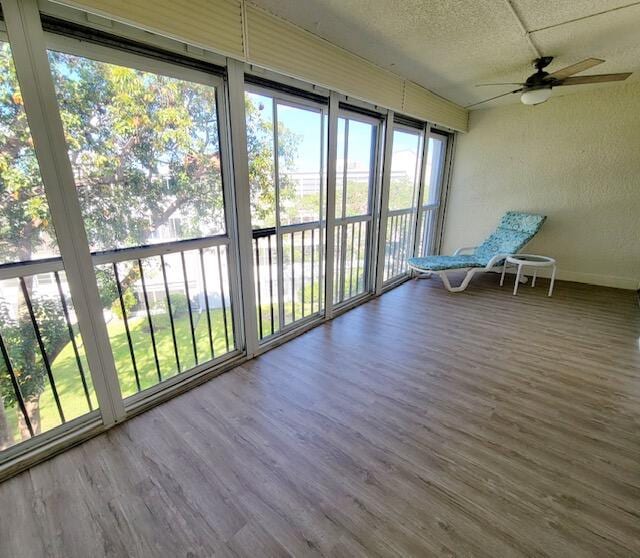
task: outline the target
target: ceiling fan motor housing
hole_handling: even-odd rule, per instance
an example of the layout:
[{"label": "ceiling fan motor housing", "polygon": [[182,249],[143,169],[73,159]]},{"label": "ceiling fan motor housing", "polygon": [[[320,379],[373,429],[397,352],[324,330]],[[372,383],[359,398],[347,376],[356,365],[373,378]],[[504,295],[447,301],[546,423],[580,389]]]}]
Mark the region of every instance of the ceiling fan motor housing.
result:
[{"label": "ceiling fan motor housing", "polygon": [[552,56],[545,56],[536,59],[533,61],[533,65],[536,69],[540,71],[546,67],[553,61],[554,57]]},{"label": "ceiling fan motor housing", "polygon": [[527,78],[524,84],[525,88],[530,90],[545,87],[550,87],[552,84],[552,80],[547,79],[550,74],[543,69],[550,64],[553,59],[552,55],[538,58],[533,61],[533,65],[536,69],[536,72]]}]

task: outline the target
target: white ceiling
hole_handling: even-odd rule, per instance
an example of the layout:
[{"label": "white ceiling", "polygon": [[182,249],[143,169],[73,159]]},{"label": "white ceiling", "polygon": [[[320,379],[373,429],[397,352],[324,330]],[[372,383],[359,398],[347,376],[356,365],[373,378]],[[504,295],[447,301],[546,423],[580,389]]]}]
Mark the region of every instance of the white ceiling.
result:
[{"label": "white ceiling", "polygon": [[[427,88],[445,98],[465,106],[508,91],[509,87],[475,87],[477,83],[498,82],[520,82],[533,72],[530,63],[536,56],[534,46],[543,54],[556,57],[547,71],[552,71],[590,57],[601,58],[607,62],[579,75],[636,71],[627,81],[640,79],[640,3],[629,0],[387,0],[252,0],[255,4],[340,46]],[[554,96],[605,87],[616,87],[619,83],[564,87],[554,90]],[[518,101],[517,94],[473,108],[482,108]],[[529,41],[517,17],[529,33]]]}]

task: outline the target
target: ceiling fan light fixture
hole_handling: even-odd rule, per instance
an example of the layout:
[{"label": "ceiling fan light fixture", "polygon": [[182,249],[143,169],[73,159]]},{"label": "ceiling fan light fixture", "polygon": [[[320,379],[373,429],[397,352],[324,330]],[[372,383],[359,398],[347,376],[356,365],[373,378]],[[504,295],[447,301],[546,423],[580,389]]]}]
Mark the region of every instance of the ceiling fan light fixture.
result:
[{"label": "ceiling fan light fixture", "polygon": [[548,100],[552,94],[552,90],[550,86],[546,87],[543,87],[525,90],[521,95],[521,102],[526,105],[536,105],[544,102]]}]

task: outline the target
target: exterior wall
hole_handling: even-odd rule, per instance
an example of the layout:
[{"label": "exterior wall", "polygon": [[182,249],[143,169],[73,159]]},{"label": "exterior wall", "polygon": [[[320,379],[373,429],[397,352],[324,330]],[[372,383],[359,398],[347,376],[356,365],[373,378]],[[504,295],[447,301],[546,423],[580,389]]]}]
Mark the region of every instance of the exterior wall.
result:
[{"label": "exterior wall", "polygon": [[471,112],[469,133],[458,137],[444,231],[443,254],[449,254],[458,247],[479,243],[496,224],[501,214],[507,210],[525,210],[547,214],[548,219],[539,235],[526,248],[527,252],[549,255],[557,258],[560,279],[631,289],[640,288],[640,83],[628,83],[567,96],[553,97],[542,105],[531,107],[520,104]]}]

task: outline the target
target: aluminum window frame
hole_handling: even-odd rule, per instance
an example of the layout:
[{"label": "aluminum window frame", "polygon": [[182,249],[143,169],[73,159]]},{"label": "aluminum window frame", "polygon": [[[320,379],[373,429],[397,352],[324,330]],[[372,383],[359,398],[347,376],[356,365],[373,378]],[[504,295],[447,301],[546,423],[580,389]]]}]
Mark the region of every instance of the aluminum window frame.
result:
[{"label": "aluminum window frame", "polygon": [[[237,242],[232,175],[232,156],[229,138],[229,121],[227,112],[226,81],[221,75],[150,57],[56,33],[44,31],[47,49],[104,63],[116,65],[214,88],[215,92],[221,167],[221,177],[225,227],[225,233],[173,241],[91,252],[94,265],[126,261],[176,253],[180,251],[202,249],[225,245],[227,252],[230,290],[229,297],[233,310],[233,333],[236,348],[230,352],[216,358],[216,363],[222,363],[229,355],[234,357],[241,353],[245,343],[242,320],[238,312],[240,306],[240,285],[236,273],[231,273],[231,269],[237,269]],[[126,408],[137,405],[139,401],[149,399],[143,392],[152,391],[149,395],[162,390],[158,386],[170,381],[173,377],[124,399]],[[185,380],[212,365],[210,360],[177,375]]]},{"label": "aluminum window frame", "polygon": [[[423,157],[422,182],[420,203],[419,203],[413,252],[416,256],[423,256],[437,247],[438,252],[441,233],[441,217],[444,197],[447,186],[446,182],[448,163],[448,156],[450,152],[451,134],[437,130],[428,125],[425,134]],[[429,142],[433,138],[444,142],[444,151],[436,182],[435,203],[425,203],[427,179],[426,175],[429,146]],[[423,221],[427,211],[435,210],[435,215],[433,216],[434,228],[430,236],[426,222],[423,227]],[[420,245],[423,253],[417,253]],[[420,238],[422,227],[424,229]]]},{"label": "aluminum window frame", "polygon": [[[414,255],[416,231],[419,211],[419,204],[421,199],[423,187],[423,169],[425,162],[425,134],[429,127],[429,123],[421,123],[400,115],[395,115],[390,128],[392,143],[389,153],[389,173],[388,182],[385,186],[387,190],[386,215],[385,229],[384,234],[380,236],[380,241],[383,245],[382,254],[383,261],[379,272],[384,275],[386,255],[386,236],[389,217],[394,217],[398,215],[409,215],[411,220],[408,226],[409,232],[409,238],[406,242],[410,257]],[[419,140],[416,164],[416,171],[412,204],[411,208],[389,209],[388,197],[390,196],[391,182],[391,172],[393,160],[393,137],[396,131],[418,136]],[[408,269],[401,273],[391,276],[385,280],[383,276],[379,292],[381,293],[394,288],[411,277],[411,271]]]},{"label": "aluminum window frame", "polygon": [[[329,102],[324,100],[309,98],[302,93],[297,95],[289,90],[245,81],[244,86],[245,93],[266,97],[272,100],[274,166],[276,258],[278,330],[257,340],[260,352],[276,344],[278,339],[298,330],[302,331],[311,323],[320,323],[325,316],[327,300],[324,295],[327,275],[326,267],[327,255],[327,222],[326,218],[328,189],[328,152],[326,123],[329,118]],[[278,124],[278,105],[314,112],[320,116],[321,141],[320,166],[321,178],[318,220],[283,225],[281,221],[280,188],[280,178],[278,148],[279,129]],[[325,278],[325,285],[321,285],[319,291],[319,307],[317,311],[289,323],[285,323],[284,298],[284,235],[304,231],[319,228],[319,274]],[[252,228],[252,235],[261,230]]]},{"label": "aluminum window frame", "polygon": [[[346,217],[344,208],[346,204],[347,183],[348,169],[345,163],[343,170],[343,190],[342,194],[343,210],[340,217],[334,217],[334,227],[356,222],[367,222],[369,227],[365,241],[365,271],[366,275],[362,293],[345,299],[344,294],[344,278],[341,274],[339,289],[339,303],[332,302],[332,306],[338,311],[345,307],[352,305],[353,301],[366,298],[375,291],[375,275],[377,255],[376,242],[379,223],[378,201],[382,178],[382,160],[384,136],[384,115],[368,110],[358,110],[365,107],[353,106],[340,102],[337,117],[338,124],[341,118],[345,118],[345,151],[348,155],[348,121],[351,120],[375,126],[375,139],[371,148],[370,173],[368,199],[368,210],[366,214]],[[344,247],[346,242],[345,227],[343,227],[341,234],[342,247],[340,251],[341,258],[340,265],[340,271],[344,274],[346,253]]]},{"label": "aluminum window frame", "polygon": [[[383,285],[384,258],[393,136],[394,130],[405,128],[413,133],[423,131],[423,149],[428,145],[427,130],[439,131],[441,127],[407,117],[385,108],[297,79],[77,9],[45,0],[0,0],[14,15],[19,6],[23,28],[19,33],[21,73],[27,78],[19,78],[21,89],[29,91],[32,106],[27,110],[32,134],[36,128],[39,137],[61,138],[55,120],[60,111],[56,100],[52,106],[50,91],[35,94],[37,79],[51,80],[50,71],[43,72],[42,54],[49,48],[215,87],[218,121],[226,230],[224,235],[136,247],[91,254],[73,245],[73,229],[84,225],[81,214],[71,206],[71,224],[62,226],[67,247],[61,257],[0,265],[0,279],[63,269],[68,276],[74,303],[83,318],[82,333],[98,331],[90,363],[92,379],[95,372],[102,377],[102,387],[94,385],[111,403],[110,409],[101,408],[5,450],[0,456],[0,479],[98,433],[274,347],[400,284],[409,278],[408,273]],[[324,311],[299,320],[280,330],[279,335],[258,345],[253,294],[252,238],[247,193],[248,186],[244,108],[244,92],[256,89],[291,106],[308,110],[312,104],[323,109],[323,148],[324,158],[322,169],[326,195],[319,222],[325,233],[319,244],[324,253]],[[90,324],[101,310],[94,297],[98,286],[83,284],[82,272],[109,257],[117,257],[118,261],[161,254],[186,247],[219,246],[227,246],[230,292],[234,312],[234,335],[236,350],[226,354],[212,366],[211,360],[125,399],[110,391],[114,380],[119,394],[117,374],[110,372],[109,358],[102,354],[105,339],[110,352],[110,341]],[[371,211],[370,290],[333,307],[333,234],[335,227],[335,175],[337,122],[342,110],[352,110],[359,120],[365,114],[378,122],[375,189]],[[176,55],[176,62],[143,55],[42,29],[42,23],[49,16],[106,33],[114,37],[137,42]],[[48,175],[45,191],[67,192],[69,180],[61,155],[67,160],[66,147],[50,139],[36,149],[42,172],[42,158]],[[445,128],[449,135],[440,195],[436,245],[441,245],[447,206],[447,197],[457,133]],[[192,60],[217,67],[215,73],[200,69],[185,62]],[[4,22],[0,16],[0,36],[9,42],[15,57],[15,43],[9,40]],[[422,156],[418,196],[423,194],[425,157]],[[58,223],[65,214],[58,205],[54,211]],[[281,228],[308,227],[314,223],[301,223]],[[271,81],[273,87],[250,82]],[[63,263],[70,260],[73,264],[71,270]],[[53,120],[45,114],[53,109]]]},{"label": "aluminum window frame", "polygon": [[[75,440],[94,435],[138,412],[140,408],[174,395],[176,388],[189,384],[192,380],[217,373],[244,356],[244,332],[239,289],[234,280],[238,275],[232,271],[237,267],[236,225],[228,125],[226,83],[222,76],[177,64],[126,53],[120,50],[40,30],[27,34],[22,30],[40,25],[40,14],[34,10],[34,1],[27,0],[23,6],[10,5],[11,15],[18,31],[11,41],[4,21],[0,20],[1,38],[9,43],[19,74],[19,83],[24,96],[30,96],[26,110],[33,136],[38,135],[36,151],[47,198],[57,191],[56,180],[67,180],[65,188],[75,190],[75,180],[67,174],[63,178],[48,154],[52,152],[70,166],[65,141],[41,141],[50,131],[51,125],[43,123],[38,112],[46,104],[56,107],[50,113],[54,124],[59,117],[59,108],[48,61],[48,49],[120,65],[209,86],[215,87],[220,151],[225,230],[224,234],[172,242],[90,253],[91,272],[82,275],[96,291],[95,264],[107,261],[121,261],[153,256],[181,250],[225,245],[227,249],[227,265],[229,272],[229,299],[233,307],[233,334],[236,348],[222,356],[166,380],[127,399],[120,395],[117,374],[106,372],[93,355],[87,354],[90,372],[99,402],[99,408],[9,448],[0,455],[0,477],[10,474],[35,461],[56,453]],[[77,289],[77,272],[63,264],[68,258],[76,259],[67,242],[65,249],[60,241],[60,256],[25,262],[14,262],[0,266],[0,278],[4,279],[65,270],[75,308],[85,305],[84,294]],[[50,200],[50,207],[57,235],[69,237],[66,226],[58,226],[68,220]],[[52,85],[49,91],[35,93],[33,78],[34,72]],[[70,222],[84,232],[84,222],[78,206]],[[103,379],[118,387],[118,397],[108,394],[100,384]],[[87,345],[87,320],[79,315],[79,326]],[[112,355],[108,336],[98,336],[99,343],[109,348],[104,352]],[[102,313],[94,303],[90,315],[101,321]],[[116,406],[115,414],[104,403],[104,396]],[[36,42],[31,56],[26,45]],[[88,242],[80,240],[85,250],[89,250]],[[69,198],[77,203],[77,191]],[[16,55],[16,41],[20,50],[18,61]],[[54,133],[61,134],[61,126]]]}]

